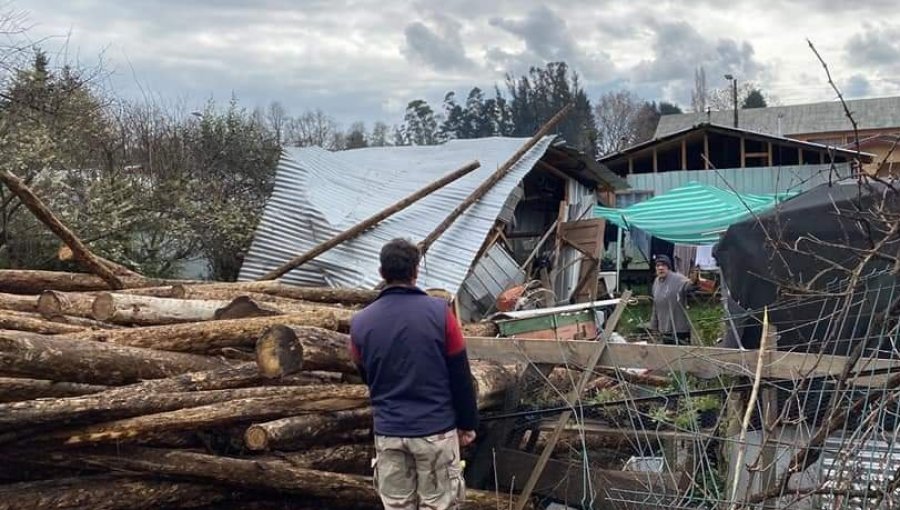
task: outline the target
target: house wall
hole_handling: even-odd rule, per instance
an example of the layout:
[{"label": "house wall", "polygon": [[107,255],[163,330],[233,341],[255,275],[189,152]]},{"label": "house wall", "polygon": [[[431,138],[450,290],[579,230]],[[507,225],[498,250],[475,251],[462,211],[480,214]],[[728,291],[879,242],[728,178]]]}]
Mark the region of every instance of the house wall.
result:
[{"label": "house wall", "polygon": [[[812,165],[748,168],[732,168],[716,170],[692,170],[628,175],[627,180],[634,191],[652,191],[658,195],[691,182],[697,182],[725,189],[732,189],[738,193],[765,194],[804,191],[828,181],[836,176],[831,172],[831,165]],[[850,176],[849,163],[835,165],[836,175],[842,177]]]},{"label": "house wall", "polygon": [[[900,151],[892,151],[893,143],[886,141],[878,141],[865,144],[860,150],[876,155],[873,162],[862,166],[866,172],[874,175],[879,168],[881,162],[886,160],[886,165],[878,175],[883,176],[900,176]],[[852,149],[857,135],[851,130],[822,133],[813,133],[790,135],[790,137],[798,140],[842,146]],[[861,141],[876,136],[896,137],[900,132],[900,127],[889,129],[867,130],[859,130],[858,136]]]}]

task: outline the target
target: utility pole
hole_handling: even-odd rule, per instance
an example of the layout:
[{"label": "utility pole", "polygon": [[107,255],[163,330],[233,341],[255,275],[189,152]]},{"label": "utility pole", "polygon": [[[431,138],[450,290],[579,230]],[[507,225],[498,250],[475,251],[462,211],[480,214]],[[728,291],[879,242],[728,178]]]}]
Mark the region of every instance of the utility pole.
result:
[{"label": "utility pole", "polygon": [[734,118],[733,120],[735,128],[738,128],[739,121],[738,118],[737,80],[734,76],[730,74],[724,75],[725,79],[732,81],[733,96]]}]

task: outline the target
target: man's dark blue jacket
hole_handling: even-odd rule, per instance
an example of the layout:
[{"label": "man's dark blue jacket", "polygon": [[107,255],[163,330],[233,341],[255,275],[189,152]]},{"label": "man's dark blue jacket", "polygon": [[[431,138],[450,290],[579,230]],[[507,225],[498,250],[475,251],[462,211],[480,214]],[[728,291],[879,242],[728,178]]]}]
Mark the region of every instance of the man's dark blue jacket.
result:
[{"label": "man's dark blue jacket", "polygon": [[423,437],[456,429],[475,430],[478,424],[477,402],[461,329],[446,300],[431,297],[417,287],[393,286],[385,289],[376,300],[353,317],[350,330],[351,342],[350,350],[369,389],[373,409],[375,434],[396,437]]}]

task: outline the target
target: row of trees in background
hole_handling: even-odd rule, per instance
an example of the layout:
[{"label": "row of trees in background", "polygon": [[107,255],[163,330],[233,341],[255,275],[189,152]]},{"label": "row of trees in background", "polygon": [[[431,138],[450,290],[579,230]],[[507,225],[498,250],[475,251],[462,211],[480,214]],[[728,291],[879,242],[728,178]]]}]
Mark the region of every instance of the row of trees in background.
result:
[{"label": "row of trees in background", "polygon": [[399,145],[424,145],[441,143],[448,140],[500,136],[528,137],[538,130],[542,123],[570,102],[575,108],[560,125],[557,131],[567,142],[592,155],[604,154],[652,137],[659,115],[682,112],[673,104],[643,101],[631,92],[623,91],[605,93],[594,106],[581,85],[577,73],[570,70],[564,62],[556,62],[542,68],[532,67],[526,76],[517,77],[507,75],[503,90],[496,85],[490,97],[479,87],[471,88],[464,101],[458,99],[455,90],[445,94],[441,112],[435,111],[425,100],[417,99],[408,104],[403,123],[395,129],[394,144]]},{"label": "row of trees in background", "polygon": [[[93,76],[66,66],[54,70],[46,55],[38,51],[25,66],[11,72],[0,96],[0,165],[24,179],[40,196],[100,254],[151,276],[172,276],[182,263],[194,259],[206,260],[213,278],[234,279],[265,200],[270,191],[281,145],[260,115],[246,112],[233,101],[222,109],[211,103],[204,112],[193,115],[170,111],[155,105],[118,101],[103,96],[92,84]],[[63,265],[56,257],[59,242],[35,221],[14,195],[4,188],[0,190],[0,264],[11,267],[54,268]]]},{"label": "row of trees in background", "polygon": [[[23,178],[96,252],[149,276],[176,276],[187,261],[204,261],[212,279],[235,280],[266,200],[272,190],[277,162],[285,146],[320,146],[331,151],[376,146],[438,144],[449,140],[498,136],[528,137],[565,104],[574,103],[575,109],[557,129],[558,134],[590,155],[609,153],[652,137],[660,115],[682,112],[675,104],[648,102],[627,91],[607,92],[592,103],[576,75],[565,63],[552,63],[519,77],[509,76],[491,91],[473,87],[464,98],[448,91],[438,111],[423,99],[411,100],[399,125],[353,123],[345,131],[326,113],[316,109],[293,117],[278,102],[254,111],[241,107],[235,99],[224,105],[209,102],[201,112],[165,107],[151,101],[126,101],[106,95],[95,85],[97,73],[63,65],[55,67],[45,53],[29,48],[6,49],[0,76],[0,166]],[[73,269],[57,259],[58,241],[36,222],[12,194],[0,186],[0,267]]]}]

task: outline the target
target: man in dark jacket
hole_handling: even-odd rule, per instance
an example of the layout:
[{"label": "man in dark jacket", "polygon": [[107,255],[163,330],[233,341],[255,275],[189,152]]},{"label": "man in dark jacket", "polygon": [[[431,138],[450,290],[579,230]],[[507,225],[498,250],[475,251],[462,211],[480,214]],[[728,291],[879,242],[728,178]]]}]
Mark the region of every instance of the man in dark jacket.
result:
[{"label": "man in dark jacket", "polygon": [[459,449],[474,441],[478,420],[476,397],[460,325],[446,301],[429,296],[416,286],[420,256],[416,246],[404,239],[394,239],[381,248],[380,271],[386,285],[377,299],[354,317],[351,323],[351,354],[369,388],[373,411],[376,453],[375,478],[378,491],[386,508],[401,510],[431,509],[440,510],[459,508],[465,494]]}]

